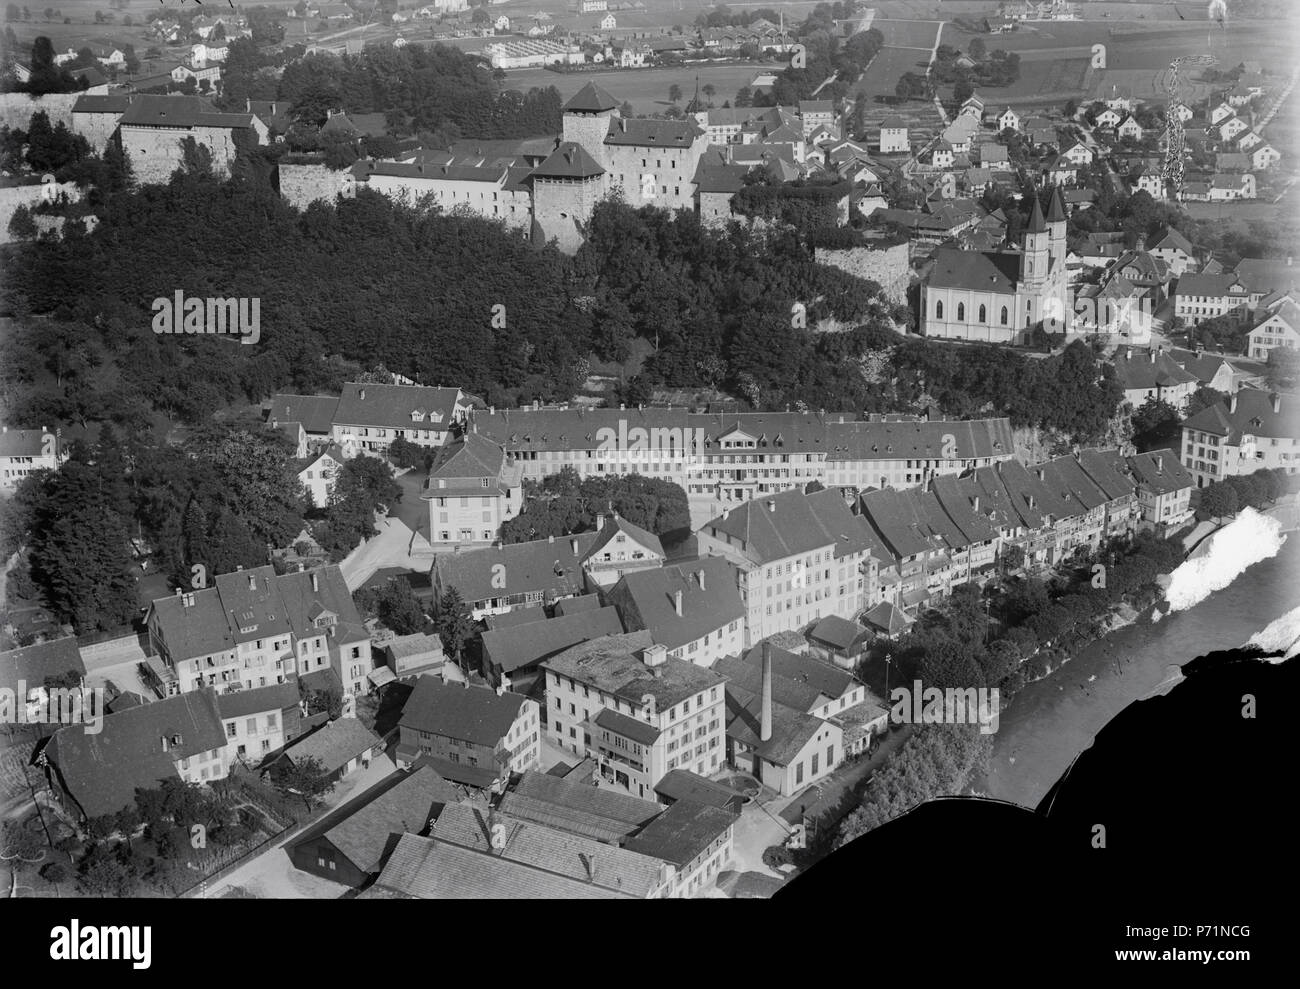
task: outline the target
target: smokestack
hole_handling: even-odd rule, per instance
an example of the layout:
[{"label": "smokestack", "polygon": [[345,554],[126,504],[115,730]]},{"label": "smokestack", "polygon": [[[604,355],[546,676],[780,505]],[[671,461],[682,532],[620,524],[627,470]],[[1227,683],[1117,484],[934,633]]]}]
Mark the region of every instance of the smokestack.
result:
[{"label": "smokestack", "polygon": [[765,641],[762,646],[762,678],[760,736],[760,740],[764,742],[770,740],[772,733],[772,666],[770,650],[770,643]]},{"label": "smokestack", "polygon": [[683,613],[683,607],[682,603],[683,599],[683,591],[679,589],[674,592],[674,603],[675,611],[678,617],[682,617]]}]

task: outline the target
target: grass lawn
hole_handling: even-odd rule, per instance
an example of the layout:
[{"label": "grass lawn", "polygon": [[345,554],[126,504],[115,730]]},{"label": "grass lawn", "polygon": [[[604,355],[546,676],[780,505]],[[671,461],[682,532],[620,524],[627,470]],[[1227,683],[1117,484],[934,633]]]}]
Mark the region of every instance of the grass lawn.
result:
[{"label": "grass lawn", "polygon": [[536,87],[555,86],[563,99],[568,99],[589,82],[595,83],[621,102],[630,101],[638,113],[660,112],[669,105],[668,92],[673,83],[680,86],[684,95],[681,107],[692,97],[697,76],[701,87],[709,83],[717,89],[711,101],[718,106],[733,99],[740,88],[749,84],[757,73],[768,71],[780,71],[784,66],[774,63],[744,62],[723,64],[691,63],[679,66],[638,69],[615,69],[586,72],[560,73],[544,69],[524,69],[508,71],[504,88],[524,91]]}]

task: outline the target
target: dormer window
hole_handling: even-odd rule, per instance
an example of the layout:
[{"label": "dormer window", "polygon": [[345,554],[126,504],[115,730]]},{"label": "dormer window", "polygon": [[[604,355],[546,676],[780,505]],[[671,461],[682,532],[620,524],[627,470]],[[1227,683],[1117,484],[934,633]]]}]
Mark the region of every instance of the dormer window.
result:
[{"label": "dormer window", "polygon": [[420,422],[424,421],[426,413],[423,409],[416,409],[411,412],[411,420],[414,422]]}]

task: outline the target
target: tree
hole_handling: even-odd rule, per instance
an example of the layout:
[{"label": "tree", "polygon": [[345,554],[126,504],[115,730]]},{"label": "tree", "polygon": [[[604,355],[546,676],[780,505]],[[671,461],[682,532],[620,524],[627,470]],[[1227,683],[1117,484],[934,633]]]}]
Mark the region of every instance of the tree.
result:
[{"label": "tree", "polygon": [[1274,347],[1269,352],[1265,370],[1266,380],[1270,388],[1281,391],[1294,391],[1300,383],[1300,353],[1293,349],[1284,347]]},{"label": "tree", "polygon": [[1178,445],[1181,420],[1177,409],[1164,400],[1152,397],[1147,399],[1132,415],[1133,440],[1139,452],[1169,448]]},{"label": "tree", "polygon": [[986,55],[986,45],[982,38],[974,37],[969,44],[969,53],[970,57],[978,62],[983,60]]},{"label": "tree", "polygon": [[15,209],[8,227],[9,234],[16,240],[28,240],[33,239],[37,236],[39,231],[29,207],[25,204],[19,204]]},{"label": "tree", "polygon": [[954,86],[953,98],[956,103],[963,103],[973,95],[975,91],[974,85],[971,79],[967,76],[963,76],[958,78]]},{"label": "tree", "polygon": [[675,83],[670,85],[669,90],[669,99],[670,103],[675,104],[681,100],[683,94],[680,85]]},{"label": "tree", "polygon": [[733,102],[736,108],[745,108],[753,105],[753,90],[748,86],[742,86],[738,91]]},{"label": "tree", "polygon": [[1239,505],[1237,492],[1229,485],[1220,482],[1210,485],[1202,490],[1199,508],[1201,513],[1213,519],[1220,520],[1228,516],[1235,515],[1239,509]]},{"label": "tree", "polygon": [[292,793],[300,797],[309,811],[318,805],[324,796],[334,790],[336,783],[326,775],[324,768],[318,759],[314,756],[299,760],[283,758],[277,762],[272,774],[274,785],[284,794]]},{"label": "tree", "polygon": [[459,661],[462,657],[465,646],[475,633],[475,629],[469,608],[462,598],[458,590],[453,587],[445,592],[437,604],[436,625],[445,651]]},{"label": "tree", "polygon": [[490,16],[486,10],[481,7],[476,7],[472,13],[471,18],[472,23],[476,25],[481,25],[487,23],[491,20]]},{"label": "tree", "polygon": [[1197,413],[1222,402],[1226,403],[1227,395],[1211,387],[1202,385],[1198,387],[1189,399],[1184,411],[1185,418],[1190,418]]},{"label": "tree", "polygon": [[906,72],[899,79],[895,88],[895,94],[900,100],[925,98],[927,90],[927,85],[925,77],[913,72]]},{"label": "tree", "polygon": [[707,83],[701,88],[708,102],[712,105],[712,101],[717,91],[715,86],[711,83]]}]

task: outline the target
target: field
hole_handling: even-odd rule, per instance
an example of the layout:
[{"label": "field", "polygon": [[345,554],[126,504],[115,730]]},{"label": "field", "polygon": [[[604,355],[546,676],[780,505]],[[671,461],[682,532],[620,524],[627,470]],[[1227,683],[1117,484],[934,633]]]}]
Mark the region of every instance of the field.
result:
[{"label": "field", "polygon": [[[886,48],[909,48],[924,49],[927,53],[934,47],[935,37],[939,22],[931,20],[921,21],[884,18],[878,15],[872,22],[872,27],[880,31],[884,35]],[[945,38],[948,32],[952,28],[945,28]]]},{"label": "field", "polygon": [[563,73],[542,69],[524,69],[508,71],[504,87],[524,91],[533,87],[555,86],[565,100],[589,82],[594,82],[620,101],[630,101],[638,113],[660,112],[669,105],[668,88],[675,83],[681,87],[686,101],[693,95],[697,76],[701,87],[709,83],[717,89],[711,101],[717,106],[734,99],[738,90],[751,82],[755,75],[766,70],[779,70],[781,66],[747,62],[717,65],[691,64],[685,66],[641,69],[624,69]]}]

